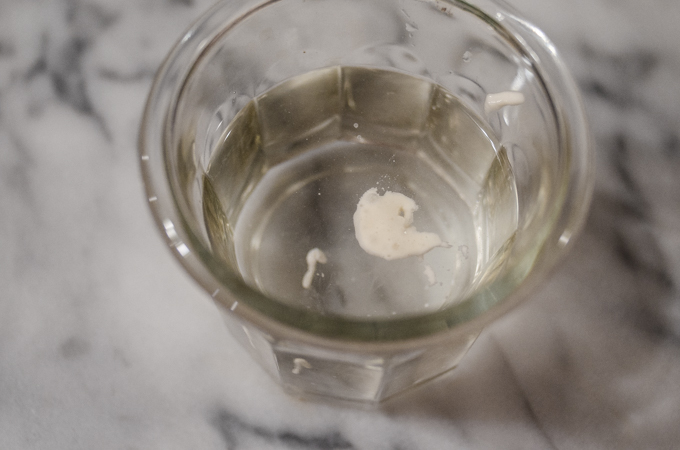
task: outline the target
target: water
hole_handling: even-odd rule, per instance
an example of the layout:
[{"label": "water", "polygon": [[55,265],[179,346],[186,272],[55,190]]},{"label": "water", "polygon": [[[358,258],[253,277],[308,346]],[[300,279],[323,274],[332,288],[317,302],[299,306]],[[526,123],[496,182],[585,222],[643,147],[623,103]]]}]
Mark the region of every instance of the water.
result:
[{"label": "water", "polygon": [[[204,215],[213,250],[251,285],[279,301],[329,314],[357,317],[393,317],[434,310],[460,300],[502,263],[517,226],[517,199],[514,180],[504,149],[498,146],[487,124],[441,87],[422,79],[391,71],[361,68],[335,67],[298,76],[274,88],[252,101],[235,117],[217,146],[204,179]],[[359,245],[354,234],[353,215],[361,195],[374,186],[381,194],[387,191],[399,192],[415,200],[419,208],[413,215],[417,230],[437,233],[450,247],[438,247],[422,256],[389,261],[367,254]],[[302,279],[307,269],[306,254],[313,248],[320,248],[328,258],[327,264],[318,264],[310,289],[303,288]]]}]

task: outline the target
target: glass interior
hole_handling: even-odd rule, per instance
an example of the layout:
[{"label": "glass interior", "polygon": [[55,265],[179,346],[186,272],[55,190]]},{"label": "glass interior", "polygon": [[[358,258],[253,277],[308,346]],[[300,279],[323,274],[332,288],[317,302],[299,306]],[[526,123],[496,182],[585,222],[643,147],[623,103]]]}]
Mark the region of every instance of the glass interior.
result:
[{"label": "glass interior", "polygon": [[[282,0],[228,13],[232,19],[219,30],[209,29],[209,20],[196,26],[193,34],[204,38],[191,55],[192,67],[161,82],[174,86],[164,123],[164,166],[179,219],[187,250],[197,254],[203,267],[229,294],[266,316],[313,333],[367,340],[395,339],[432,333],[475,318],[512,293],[540,261],[550,261],[580,223],[587,202],[565,215],[564,202],[587,197],[586,148],[575,148],[586,140],[576,94],[543,37],[530,34],[514,16],[485,1],[487,14],[465,2],[403,0],[391,2],[356,0],[317,1]],[[340,276],[333,269],[351,238],[332,230],[330,219],[343,210],[342,230],[363,192],[374,184],[381,194],[397,190],[419,201],[414,224],[447,237],[452,228],[460,227],[443,246],[399,269],[374,269],[388,265],[379,259],[348,259]],[[330,262],[318,265],[310,288],[301,287],[306,252],[322,241],[332,248]],[[521,92],[523,103],[485,112],[486,95],[506,91]],[[328,199],[333,208],[318,206],[308,212],[314,195]],[[438,268],[438,258],[457,274],[452,281]],[[373,284],[355,280],[368,270],[376,271]],[[361,304],[362,292],[369,296],[380,308]],[[393,304],[384,299],[400,295],[404,298]],[[440,219],[450,208],[453,219]],[[420,283],[422,289],[410,292],[411,285]],[[295,242],[296,247],[282,247],[282,242]],[[309,237],[326,229],[317,241]],[[261,252],[252,262],[248,252]],[[259,208],[247,206],[257,200]]]}]

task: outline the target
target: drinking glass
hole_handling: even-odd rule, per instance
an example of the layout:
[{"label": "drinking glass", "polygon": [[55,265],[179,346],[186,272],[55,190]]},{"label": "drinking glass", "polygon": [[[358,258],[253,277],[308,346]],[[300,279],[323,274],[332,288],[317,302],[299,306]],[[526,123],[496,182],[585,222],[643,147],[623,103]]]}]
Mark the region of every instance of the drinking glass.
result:
[{"label": "drinking glass", "polygon": [[[550,39],[510,6],[497,0],[227,0],[214,5],[185,32],[160,67],[148,98],[140,133],[140,158],[147,199],[157,225],[174,255],[218,306],[231,333],[285,390],[297,396],[374,404],[449,371],[457,365],[483,328],[527,297],[531,288],[544,280],[583,225],[592,192],[593,158],[578,91]],[[470,209],[472,246],[451,242],[435,251],[455,256],[447,270],[459,274],[435,307],[417,299],[392,311],[374,306],[378,289],[359,279],[351,296],[367,298],[355,310],[326,307],[319,288],[342,276],[331,273],[333,260],[344,248],[328,253],[328,264],[318,264],[312,289],[300,285],[315,232],[335,211],[350,228],[353,210],[368,178],[390,172],[394,159],[380,159],[393,148],[395,158],[403,158],[400,188],[435,204],[414,214],[434,214],[458,203]],[[345,187],[319,193],[319,200],[331,197],[330,203],[281,220],[283,224],[300,224],[296,232],[254,236],[264,222],[275,220],[270,210],[243,219],[271,173],[285,174],[289,183],[262,205],[287,205],[292,195],[331,175],[349,177]],[[289,168],[298,160],[316,155],[319,143],[343,142],[354,150],[339,150],[331,160],[300,172]],[[382,299],[386,303],[407,276],[381,279]],[[518,92],[522,100],[494,107],[488,94]],[[424,192],[435,178],[460,193],[456,196]],[[258,274],[242,261],[244,252],[261,252]],[[389,263],[372,255],[371,264],[354,268],[356,277]],[[444,285],[439,272],[436,280],[424,280],[423,297]],[[469,134],[488,140],[491,151],[476,151]],[[406,259],[426,268],[427,257]],[[441,230],[453,225],[442,219]]]}]

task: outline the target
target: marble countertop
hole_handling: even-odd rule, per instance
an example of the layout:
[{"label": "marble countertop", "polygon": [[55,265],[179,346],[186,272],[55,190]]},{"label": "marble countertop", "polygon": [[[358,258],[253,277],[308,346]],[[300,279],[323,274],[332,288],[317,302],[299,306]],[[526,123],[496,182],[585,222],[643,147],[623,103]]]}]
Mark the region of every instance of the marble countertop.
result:
[{"label": "marble countertop", "polygon": [[582,88],[596,146],[598,173],[592,210],[585,231],[567,260],[534,298],[485,330],[460,367],[440,381],[390,402],[377,412],[300,402],[285,395],[228,335],[214,306],[170,255],[156,231],[142,193],[136,146],[141,110],[155,70],[179,33],[211,3],[206,0],[1,0],[0,15],[0,449],[233,449],[363,449],[378,450],[457,449],[680,449],[680,97],[680,1],[511,0],[554,40]]}]

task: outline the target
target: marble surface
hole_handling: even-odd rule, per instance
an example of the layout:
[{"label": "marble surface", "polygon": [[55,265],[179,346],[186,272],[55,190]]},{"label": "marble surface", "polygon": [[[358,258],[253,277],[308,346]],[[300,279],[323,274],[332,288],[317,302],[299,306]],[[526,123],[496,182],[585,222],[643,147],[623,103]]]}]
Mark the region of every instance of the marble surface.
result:
[{"label": "marble surface", "polygon": [[393,401],[377,412],[300,402],[285,395],[227,334],[214,306],[172,258],[156,232],[143,197],[136,152],[136,139],[143,102],[158,64],[181,31],[211,3],[205,0],[0,0],[0,448],[5,449],[391,449],[680,449],[680,27],[680,2],[618,0],[512,0],[513,4],[547,32],[561,51],[583,91],[596,145],[598,176],[592,211],[584,233],[568,258],[533,299],[484,331],[463,364],[443,380]]}]

